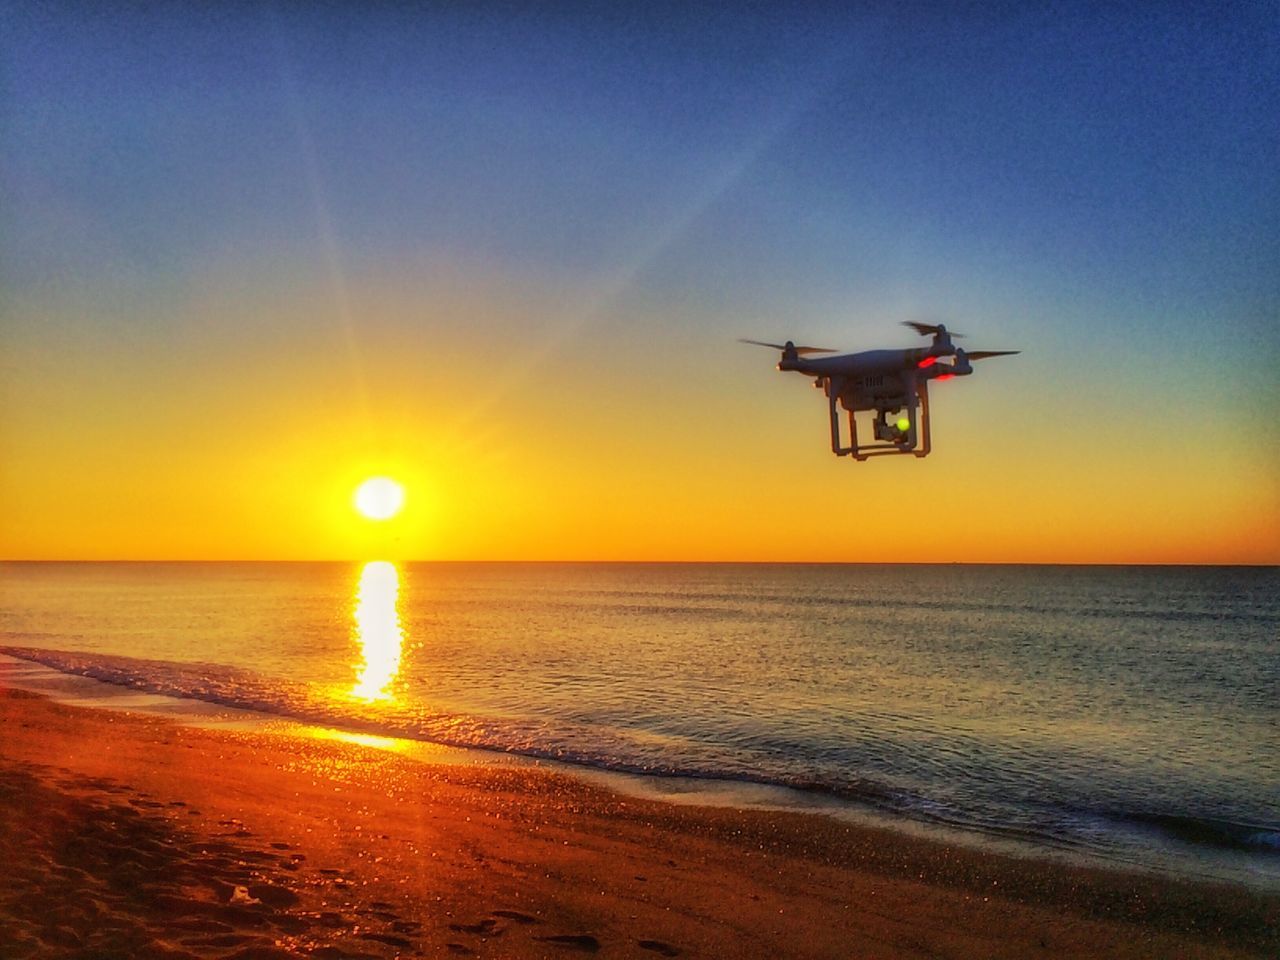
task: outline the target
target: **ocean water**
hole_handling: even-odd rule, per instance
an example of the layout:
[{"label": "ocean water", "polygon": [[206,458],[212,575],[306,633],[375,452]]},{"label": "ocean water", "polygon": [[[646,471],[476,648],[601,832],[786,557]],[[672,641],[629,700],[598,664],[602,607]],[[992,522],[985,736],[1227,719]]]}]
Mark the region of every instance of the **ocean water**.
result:
[{"label": "ocean water", "polygon": [[1280,571],[1275,568],[629,564],[218,564],[0,563],[0,652],[112,683],[367,732],[543,757],[597,769],[705,782],[775,785],[828,810],[846,808],[984,838],[1186,874],[1222,877],[1271,888],[1280,885]]}]

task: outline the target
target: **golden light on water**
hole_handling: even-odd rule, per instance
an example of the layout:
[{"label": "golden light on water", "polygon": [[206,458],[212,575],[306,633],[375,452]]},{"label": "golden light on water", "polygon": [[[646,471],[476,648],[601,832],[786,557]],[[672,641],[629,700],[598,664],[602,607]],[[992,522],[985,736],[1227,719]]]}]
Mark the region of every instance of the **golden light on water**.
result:
[{"label": "golden light on water", "polygon": [[353,498],[355,507],[360,514],[369,519],[378,521],[390,519],[399,513],[404,503],[405,496],[403,487],[397,482],[387,477],[374,477],[363,481],[356,490]]},{"label": "golden light on water", "polygon": [[356,637],[363,660],[351,695],[369,702],[390,699],[389,687],[399,671],[403,644],[403,634],[398,616],[399,572],[393,563],[386,561],[370,561],[363,566],[357,591],[354,612]]}]

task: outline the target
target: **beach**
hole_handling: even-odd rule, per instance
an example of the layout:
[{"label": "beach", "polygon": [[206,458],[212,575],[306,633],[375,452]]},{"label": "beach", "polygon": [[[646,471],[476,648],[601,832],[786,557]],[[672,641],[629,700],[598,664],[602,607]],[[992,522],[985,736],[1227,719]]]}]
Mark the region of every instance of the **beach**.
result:
[{"label": "beach", "polygon": [[956,957],[1242,957],[1275,955],[1280,896],[1243,887],[1073,866],[958,847],[809,814],[672,805],[623,795],[547,769],[431,763],[379,747],[314,736],[188,726],[160,717],[58,704],[26,690],[0,689],[0,851],[11,878],[0,897],[0,944],[8,957],[216,957],[220,958],[453,956]]}]

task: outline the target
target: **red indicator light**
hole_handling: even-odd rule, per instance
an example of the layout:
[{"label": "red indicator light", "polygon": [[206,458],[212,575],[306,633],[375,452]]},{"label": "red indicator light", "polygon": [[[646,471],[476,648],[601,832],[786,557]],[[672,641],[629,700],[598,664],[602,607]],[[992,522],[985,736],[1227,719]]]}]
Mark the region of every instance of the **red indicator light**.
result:
[{"label": "red indicator light", "polygon": [[939,382],[949,380],[954,378],[956,374],[949,373],[943,374],[932,379]]},{"label": "red indicator light", "polygon": [[937,358],[933,356],[927,356],[918,362],[918,369],[924,369],[929,367],[936,363]]}]

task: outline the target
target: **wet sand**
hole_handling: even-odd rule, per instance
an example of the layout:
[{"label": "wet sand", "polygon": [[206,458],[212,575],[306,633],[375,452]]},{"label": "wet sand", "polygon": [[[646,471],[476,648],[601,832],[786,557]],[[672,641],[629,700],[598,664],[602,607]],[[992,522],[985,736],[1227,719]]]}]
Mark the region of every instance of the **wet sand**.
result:
[{"label": "wet sand", "polygon": [[8,879],[0,888],[0,957],[100,958],[455,957],[1007,957],[1259,957],[1280,953],[1280,897],[1229,885],[1200,884],[1000,856],[808,815],[677,806],[618,795],[572,778],[538,769],[431,764],[389,751],[334,740],[182,726],[164,718],[59,705],[26,691],[0,688],[0,852]]}]

